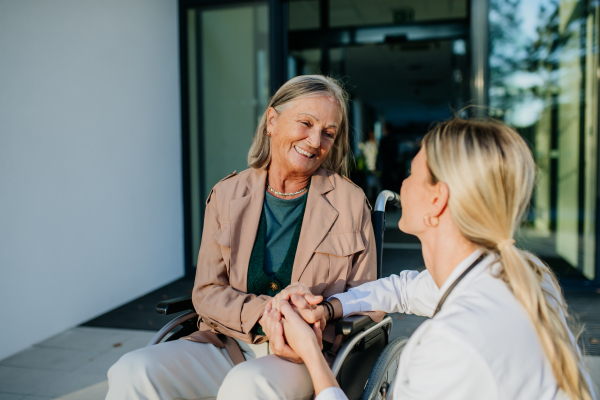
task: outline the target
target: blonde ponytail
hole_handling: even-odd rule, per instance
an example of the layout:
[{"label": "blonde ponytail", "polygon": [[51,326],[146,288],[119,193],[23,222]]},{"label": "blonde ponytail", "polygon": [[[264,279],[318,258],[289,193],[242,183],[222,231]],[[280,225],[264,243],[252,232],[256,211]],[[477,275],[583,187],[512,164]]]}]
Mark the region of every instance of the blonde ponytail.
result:
[{"label": "blonde ponytail", "polygon": [[584,376],[584,363],[567,324],[568,313],[561,289],[552,271],[532,254],[518,249],[514,244],[514,235],[525,215],[532,193],[535,175],[535,166],[531,152],[525,142],[517,132],[501,123],[492,120],[474,121],[455,118],[438,125],[424,137],[423,144],[433,181],[441,181],[447,184],[450,192],[448,206],[454,222],[465,237],[488,251],[497,253],[502,267],[499,277],[505,281],[528,314],[536,330],[542,346],[550,362],[558,386],[572,399],[592,400],[591,391]]}]

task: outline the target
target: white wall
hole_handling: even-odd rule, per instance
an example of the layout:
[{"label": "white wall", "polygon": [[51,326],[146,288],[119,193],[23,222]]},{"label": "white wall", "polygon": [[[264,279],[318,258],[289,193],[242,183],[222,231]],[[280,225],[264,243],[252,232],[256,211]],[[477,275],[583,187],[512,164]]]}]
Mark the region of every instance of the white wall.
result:
[{"label": "white wall", "polygon": [[183,275],[183,245],[177,0],[0,0],[0,360],[30,345],[105,312]]}]

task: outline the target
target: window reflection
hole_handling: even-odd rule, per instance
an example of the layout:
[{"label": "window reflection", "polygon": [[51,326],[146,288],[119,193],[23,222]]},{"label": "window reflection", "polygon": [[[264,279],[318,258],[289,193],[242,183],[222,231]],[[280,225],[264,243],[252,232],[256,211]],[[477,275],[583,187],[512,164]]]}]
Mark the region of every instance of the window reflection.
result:
[{"label": "window reflection", "polygon": [[596,4],[583,1],[530,0],[526,1],[490,0],[490,99],[491,113],[516,128],[530,144],[538,167],[538,176],[528,219],[518,232],[519,244],[539,255],[564,279],[595,279],[595,226],[596,203],[598,118],[597,111],[598,59],[597,50],[598,22],[598,8]]},{"label": "window reflection", "polygon": [[467,17],[467,0],[461,0],[377,0],[373,1],[355,0],[330,0],[330,27],[400,24],[431,20],[458,19]]},{"label": "window reflection", "polygon": [[289,2],[289,30],[292,31],[296,30],[317,29],[320,27],[320,12],[319,14],[320,4],[319,0],[297,0]]},{"label": "window reflection", "polygon": [[[357,0],[327,0],[323,6],[328,10],[328,24],[330,28],[407,24],[428,21],[433,21],[467,19],[468,15],[468,9],[467,0],[421,0],[417,2],[413,0],[377,0],[373,1]],[[316,29],[320,29],[320,14],[322,6],[320,0],[290,0],[289,5],[289,31]]]}]

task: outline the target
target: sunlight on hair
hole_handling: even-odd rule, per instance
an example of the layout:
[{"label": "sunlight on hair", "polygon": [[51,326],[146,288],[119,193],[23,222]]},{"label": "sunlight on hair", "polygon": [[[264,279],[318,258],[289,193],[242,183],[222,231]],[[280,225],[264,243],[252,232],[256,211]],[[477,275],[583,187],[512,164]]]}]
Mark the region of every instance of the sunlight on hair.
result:
[{"label": "sunlight on hair", "polygon": [[581,353],[572,338],[567,322],[569,316],[560,286],[552,271],[535,256],[514,246],[514,236],[527,211],[535,182],[535,164],[531,151],[521,136],[513,129],[495,120],[467,120],[455,118],[437,125],[424,137],[422,145],[426,152],[428,166],[433,176],[447,185],[450,193],[448,205],[453,221],[466,238],[491,253],[496,253],[502,267],[499,277],[505,281],[524,308],[534,325],[543,348],[551,364],[558,385],[572,399],[591,399],[591,393],[582,371],[585,367]]}]

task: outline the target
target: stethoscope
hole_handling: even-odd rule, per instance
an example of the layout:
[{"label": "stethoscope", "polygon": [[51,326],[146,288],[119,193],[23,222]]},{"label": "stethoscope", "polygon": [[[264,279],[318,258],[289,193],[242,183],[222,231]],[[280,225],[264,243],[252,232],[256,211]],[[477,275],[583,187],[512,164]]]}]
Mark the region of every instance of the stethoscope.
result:
[{"label": "stethoscope", "polygon": [[485,254],[483,254],[469,266],[452,284],[444,294],[440,300],[432,317],[436,315],[441,309],[445,301],[449,295],[455,287],[467,274],[469,272],[474,268],[485,258]]}]

